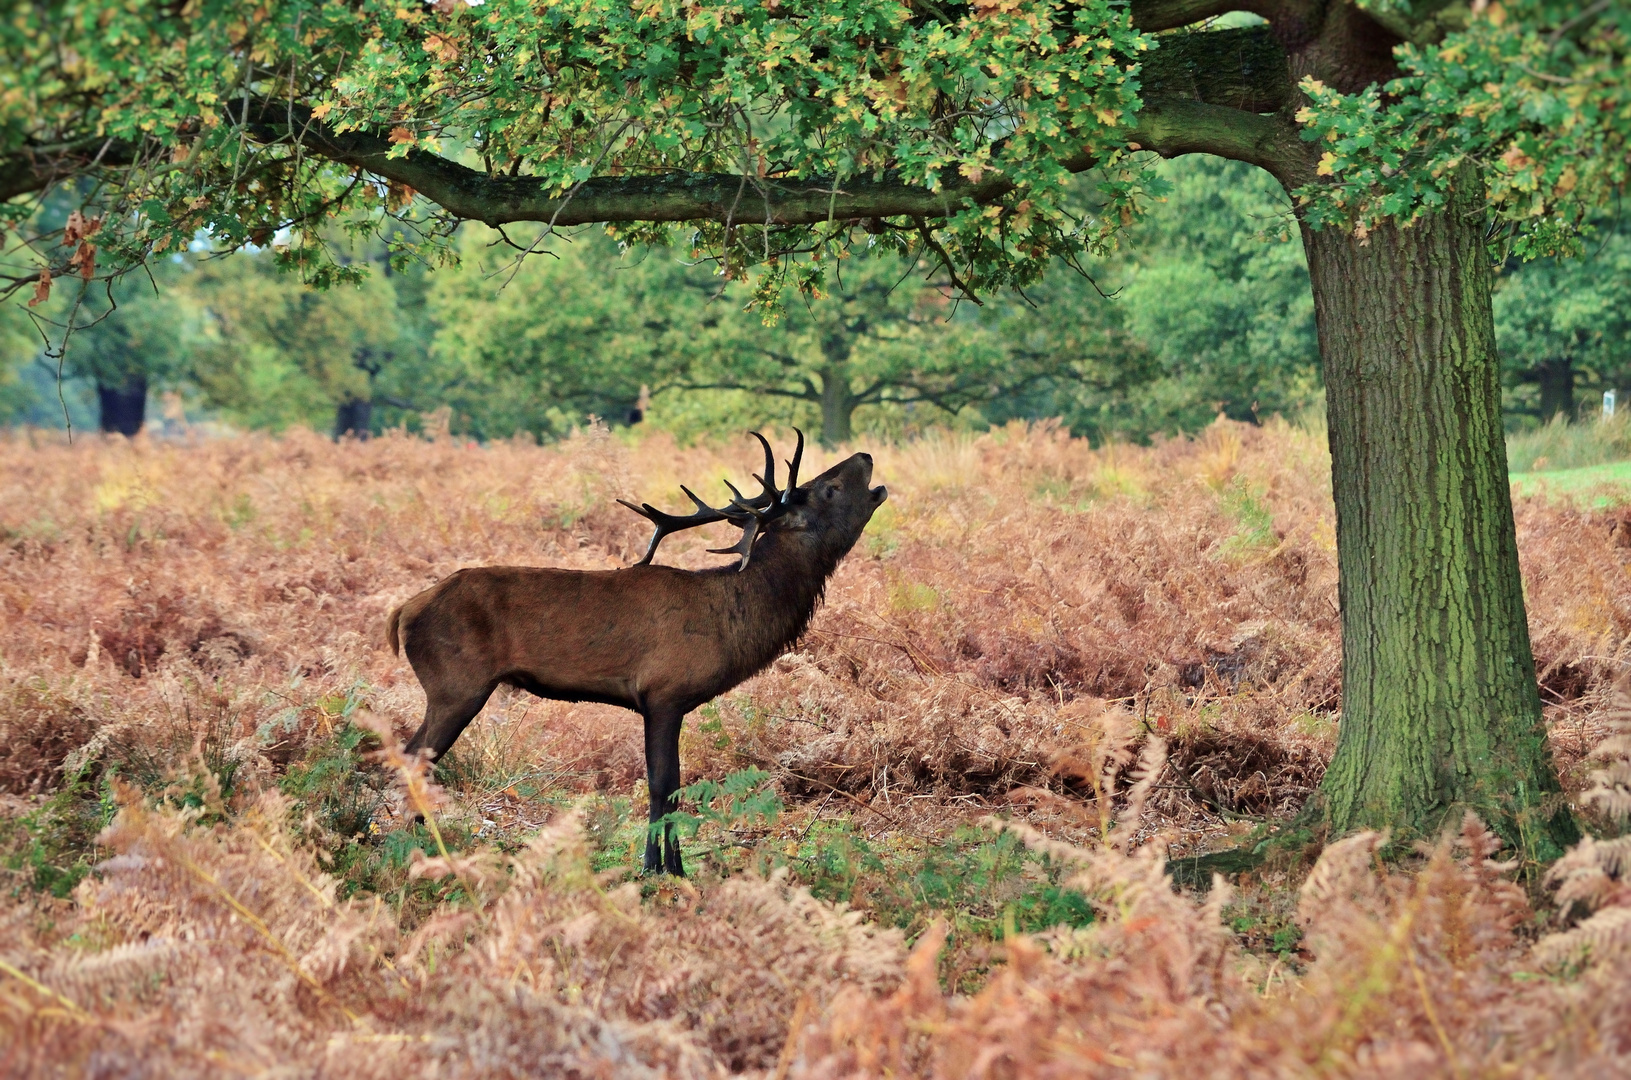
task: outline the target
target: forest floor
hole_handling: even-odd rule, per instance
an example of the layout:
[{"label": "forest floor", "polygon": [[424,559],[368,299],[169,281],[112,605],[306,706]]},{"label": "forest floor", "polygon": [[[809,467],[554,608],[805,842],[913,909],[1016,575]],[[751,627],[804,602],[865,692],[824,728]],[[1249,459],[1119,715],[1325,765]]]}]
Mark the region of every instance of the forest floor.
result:
[{"label": "forest floor", "polygon": [[[645,806],[640,726],[630,713],[500,691],[430,779],[391,748],[418,725],[424,699],[408,665],[382,644],[390,609],[460,566],[497,563],[614,569],[640,556],[648,530],[616,497],[677,508],[681,482],[707,496],[758,468],[751,440],[683,449],[659,434],[630,443],[594,428],[553,447],[394,436],[337,445],[310,433],[172,442],[11,435],[0,446],[0,1074],[25,1075],[641,1076],[1064,1075],[1623,1075],[1631,1052],[1631,851],[1589,840],[1551,869],[1504,848],[1473,819],[1411,846],[1367,833],[1328,845],[1287,825],[1318,783],[1336,739],[1340,657],[1329,467],[1321,439],[1290,426],[1218,423],[1197,439],[1095,449],[1043,424],[871,449],[891,496],[836,575],[804,641],[765,672],[689,717],[683,738],[688,880],[639,877]],[[1631,657],[1631,520],[1604,488],[1519,485],[1516,520],[1552,751],[1585,824],[1613,836],[1584,795],[1623,746],[1629,705],[1611,686]],[[1166,858],[1271,840],[1274,858],[1213,889],[1171,888]],[[704,530],[667,539],[660,561],[700,568],[729,537]],[[812,448],[805,476],[836,459]]]}]

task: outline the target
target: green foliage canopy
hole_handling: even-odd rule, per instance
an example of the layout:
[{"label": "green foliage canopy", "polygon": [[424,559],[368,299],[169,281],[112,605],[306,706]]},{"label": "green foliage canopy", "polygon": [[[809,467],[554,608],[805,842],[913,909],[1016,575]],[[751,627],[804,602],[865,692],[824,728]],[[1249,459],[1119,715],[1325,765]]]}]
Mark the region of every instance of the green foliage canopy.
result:
[{"label": "green foliage canopy", "polygon": [[201,260],[187,289],[207,314],[207,336],[193,349],[189,365],[206,403],[245,426],[279,428],[298,423],[322,428],[333,420],[336,409],[351,401],[414,404],[402,395],[422,372],[430,327],[422,315],[423,274],[375,274],[319,291],[273,269],[274,252]]},{"label": "green foliage canopy", "polygon": [[[1581,227],[1631,179],[1631,8],[1614,0],[1519,0],[1471,4],[1480,13],[1459,30],[1434,41],[1442,19],[1410,20],[1411,4],[1395,0],[1373,0],[1364,6],[1405,40],[1396,54],[1403,74],[1357,93],[1343,93],[1310,77],[1301,85],[1311,100],[1297,115],[1323,149],[1316,172],[1329,180],[1303,188],[1310,221],[1367,231],[1386,219],[1410,220],[1445,205],[1451,183],[1465,164],[1475,165],[1488,188],[1492,210],[1519,254],[1525,256],[1578,252]],[[1417,2],[1431,16],[1445,5]]]},{"label": "green foliage canopy", "polygon": [[[190,0],[180,5],[128,5],[115,0],[31,0],[0,24],[0,196],[18,224],[31,213],[28,197],[64,176],[91,174],[102,182],[89,201],[103,210],[102,266],[176,249],[207,229],[222,245],[262,242],[286,227],[293,239],[280,258],[323,283],[360,269],[330,257],[327,220],[361,231],[395,215],[398,253],[443,251],[450,221],[610,222],[627,240],[661,239],[668,222],[700,222],[700,243],[733,280],[754,263],[762,299],[781,295],[787,283],[814,292],[834,260],[809,258],[861,239],[931,255],[973,293],[1033,281],[1053,257],[1073,258],[1111,243],[1157,186],[1137,148],[1170,155],[1202,150],[1262,165],[1300,191],[1311,224],[1367,229],[1440,206],[1453,176],[1470,162],[1488,182],[1495,212],[1526,255],[1566,248],[1591,207],[1625,184],[1628,14],[1623,4],[1512,0],[1508,3],[1264,0],[1243,5],[1271,17],[1333,28],[1357,62],[1322,61],[1315,44],[1278,39],[1265,26],[1216,31],[1205,22],[1228,7],[1204,0]],[[55,249],[37,240],[12,276],[15,286],[86,263],[82,242]],[[1078,214],[1065,197],[1067,175],[1094,169],[1103,199]],[[1313,48],[1301,99],[1287,81],[1287,50]]]}]

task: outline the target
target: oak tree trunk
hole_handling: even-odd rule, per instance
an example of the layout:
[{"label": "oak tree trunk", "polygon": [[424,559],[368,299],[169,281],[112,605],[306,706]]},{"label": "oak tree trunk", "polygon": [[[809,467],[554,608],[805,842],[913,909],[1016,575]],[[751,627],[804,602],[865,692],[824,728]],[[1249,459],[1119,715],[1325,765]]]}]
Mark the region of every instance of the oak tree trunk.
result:
[{"label": "oak tree trunk", "polygon": [[1535,373],[1540,392],[1540,417],[1543,422],[1549,422],[1560,413],[1568,420],[1573,420],[1575,412],[1574,385],[1574,373],[1570,356],[1545,361],[1535,367]]},{"label": "oak tree trunk", "polygon": [[821,405],[822,427],[820,442],[824,447],[831,448],[850,441],[852,436],[852,416],[857,404],[851,390],[848,370],[843,364],[825,366],[821,371]]},{"label": "oak tree trunk", "polygon": [[122,384],[112,385],[97,382],[97,391],[100,413],[100,429],[107,433],[117,433],[133,438],[141,429],[144,422],[148,383],[145,375],[136,374],[126,377]]},{"label": "oak tree trunk", "polygon": [[366,439],[370,433],[372,401],[364,399],[347,399],[337,404],[334,431],[334,438],[338,439],[348,435]]},{"label": "oak tree trunk", "polygon": [[1398,834],[1433,835],[1470,807],[1535,856],[1574,838],[1545,737],[1524,605],[1505,455],[1480,184],[1469,177],[1447,209],[1408,228],[1384,227],[1361,239],[1338,228],[1304,232],[1326,383],[1339,559],[1343,662],[1342,715],[1337,749],[1322,785],[1323,811],[1333,830],[1392,826]]}]

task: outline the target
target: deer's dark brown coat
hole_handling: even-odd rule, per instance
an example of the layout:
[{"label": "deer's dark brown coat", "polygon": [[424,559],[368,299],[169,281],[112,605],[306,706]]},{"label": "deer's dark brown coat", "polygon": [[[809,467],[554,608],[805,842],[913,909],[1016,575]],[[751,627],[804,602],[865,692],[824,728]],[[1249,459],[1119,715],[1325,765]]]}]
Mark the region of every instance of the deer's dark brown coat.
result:
[{"label": "deer's dark brown coat", "polygon": [[[746,565],[695,571],[645,564],[606,572],[523,567],[491,567],[460,570],[390,613],[387,630],[388,645],[404,651],[428,697],[424,722],[407,746],[411,752],[425,747],[435,759],[447,751],[500,683],[515,686],[551,700],[601,702],[634,710],[644,718],[651,821],[668,813],[680,784],[678,745],[682,719],[689,712],[764,668],[803,633],[833,571],[887,495],[885,487],[870,488],[872,457],[858,453],[803,486],[775,493],[767,452],[767,490],[776,496],[739,501],[707,521],[768,505],[749,526]],[[645,869],[683,874],[678,842],[669,834],[660,846],[654,833],[646,848]],[[661,525],[651,547],[672,528]]]}]

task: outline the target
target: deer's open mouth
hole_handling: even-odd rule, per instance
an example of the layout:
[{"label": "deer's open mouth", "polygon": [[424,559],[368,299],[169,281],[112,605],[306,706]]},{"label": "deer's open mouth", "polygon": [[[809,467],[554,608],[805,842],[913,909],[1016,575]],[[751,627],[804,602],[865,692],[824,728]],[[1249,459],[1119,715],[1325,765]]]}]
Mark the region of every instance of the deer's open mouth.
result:
[{"label": "deer's open mouth", "polygon": [[880,486],[871,490],[875,504],[881,504],[887,499],[888,495],[886,486]]}]

